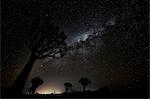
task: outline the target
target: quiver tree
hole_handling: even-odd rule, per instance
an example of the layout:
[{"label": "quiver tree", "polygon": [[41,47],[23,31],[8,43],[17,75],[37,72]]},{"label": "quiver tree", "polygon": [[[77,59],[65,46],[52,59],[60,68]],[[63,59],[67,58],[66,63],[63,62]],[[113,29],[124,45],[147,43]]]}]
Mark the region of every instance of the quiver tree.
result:
[{"label": "quiver tree", "polygon": [[81,78],[79,81],[80,85],[81,84],[83,88],[83,94],[85,92],[86,86],[87,86],[92,83],[91,82],[88,78]]},{"label": "quiver tree", "polygon": [[29,89],[29,94],[34,94],[38,86],[41,86],[39,85],[43,84],[43,80],[41,78],[37,77],[33,78],[31,81],[32,85]]},{"label": "quiver tree", "polygon": [[56,59],[59,58],[63,57],[66,54],[67,50],[67,45],[65,41],[67,37],[66,36],[64,32],[59,32],[59,27],[54,26],[54,24],[49,24],[49,23],[47,20],[46,23],[42,24],[44,23],[37,24],[39,23],[33,23],[30,28],[29,28],[27,32],[30,33],[27,38],[26,45],[29,49],[30,49],[31,53],[30,57],[27,63],[20,74],[19,75],[15,81],[12,86],[12,90],[15,90],[15,94],[21,94],[21,93],[23,89],[28,76],[32,68],[34,63],[37,59],[41,59],[47,57],[51,57]]},{"label": "quiver tree", "polygon": [[66,92],[67,94],[69,90],[72,91],[72,84],[70,83],[64,83],[65,88]]}]

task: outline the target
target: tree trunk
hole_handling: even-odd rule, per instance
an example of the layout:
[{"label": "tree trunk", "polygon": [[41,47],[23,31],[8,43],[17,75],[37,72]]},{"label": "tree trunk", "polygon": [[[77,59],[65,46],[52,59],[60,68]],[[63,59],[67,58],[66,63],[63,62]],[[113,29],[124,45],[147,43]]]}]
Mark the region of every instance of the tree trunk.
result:
[{"label": "tree trunk", "polygon": [[85,86],[83,86],[83,94],[85,91]]},{"label": "tree trunk", "polygon": [[65,92],[67,95],[67,89],[66,87],[66,92]]},{"label": "tree trunk", "polygon": [[32,54],[30,57],[30,58],[25,66],[22,71],[17,78],[13,84],[11,89],[12,89],[10,93],[14,95],[20,95],[22,92],[27,79],[30,72],[36,59],[36,57]]}]

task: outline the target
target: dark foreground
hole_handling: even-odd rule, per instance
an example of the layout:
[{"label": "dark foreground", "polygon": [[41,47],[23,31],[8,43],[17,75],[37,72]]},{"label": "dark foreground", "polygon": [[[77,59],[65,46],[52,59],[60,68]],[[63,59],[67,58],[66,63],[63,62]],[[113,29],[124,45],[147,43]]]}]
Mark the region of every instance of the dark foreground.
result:
[{"label": "dark foreground", "polygon": [[67,93],[57,94],[37,94],[25,95],[27,94],[21,95],[7,95],[6,93],[2,94],[3,99],[4,97],[7,98],[18,98],[16,97],[21,98],[63,98],[67,97],[65,98],[69,97],[72,98],[70,97],[74,98],[72,97],[80,98],[84,97],[91,98],[101,98],[99,97],[106,98],[149,98],[149,92],[148,90],[142,91],[144,90],[134,90],[118,91],[112,91],[106,88],[103,89],[95,91],[86,91],[85,93],[77,92],[69,93],[65,94]]}]

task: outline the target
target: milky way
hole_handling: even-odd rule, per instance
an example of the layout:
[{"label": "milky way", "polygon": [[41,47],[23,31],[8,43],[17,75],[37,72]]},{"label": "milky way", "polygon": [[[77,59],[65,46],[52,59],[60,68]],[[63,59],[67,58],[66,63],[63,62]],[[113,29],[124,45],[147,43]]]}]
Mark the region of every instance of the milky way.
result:
[{"label": "milky way", "polygon": [[[42,20],[48,17],[55,25],[59,26],[61,30],[65,32],[67,36],[67,41],[68,46],[74,47],[78,44],[81,44],[80,48],[74,48],[68,52],[65,56],[59,59],[46,58],[37,60],[34,64],[34,66],[29,76],[24,89],[25,93],[31,85],[30,80],[34,77],[38,76],[42,78],[45,82],[38,88],[36,92],[42,93],[50,93],[55,92],[57,93],[64,92],[64,83],[67,81],[72,83],[74,91],[81,91],[81,86],[77,81],[82,77],[86,77],[90,79],[92,83],[88,88],[90,90],[95,90],[102,87],[106,86],[111,89],[115,89],[122,90],[134,87],[138,87],[142,88],[146,86],[142,81],[147,81],[148,71],[148,35],[145,28],[144,22],[147,22],[145,16],[142,16],[145,10],[143,6],[140,6],[141,2],[134,0],[128,0],[130,1],[123,0],[119,1],[107,0],[42,0],[32,0],[28,1],[24,0],[19,0],[17,1],[11,0],[8,2],[4,1],[3,10],[3,28],[6,30],[4,34],[3,50],[2,51],[3,55],[2,68],[2,81],[5,82],[2,87],[6,88],[10,86],[17,76],[21,71],[23,67],[27,62],[30,55],[30,51],[24,44],[28,33],[27,31],[33,23],[31,23],[39,19],[43,25]],[[88,41],[89,35],[98,35],[98,37],[93,38]],[[87,46],[83,43],[87,42],[91,45]],[[142,3],[146,4],[148,3],[143,1]]]}]

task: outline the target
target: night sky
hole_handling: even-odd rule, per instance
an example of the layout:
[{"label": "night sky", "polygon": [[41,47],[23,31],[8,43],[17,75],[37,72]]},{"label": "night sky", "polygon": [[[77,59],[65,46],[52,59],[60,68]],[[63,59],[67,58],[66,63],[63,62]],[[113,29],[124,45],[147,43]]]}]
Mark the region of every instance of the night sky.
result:
[{"label": "night sky", "polygon": [[25,85],[24,92],[31,86],[31,79],[38,76],[44,80],[44,82],[35,92],[42,93],[61,93],[65,91],[64,83],[68,82],[72,83],[74,91],[81,91],[81,86],[78,82],[81,77],[86,77],[93,83],[86,88],[90,90],[95,90],[102,87],[106,86],[113,90],[125,90],[131,88],[145,88],[148,80],[148,51],[149,47],[148,42],[148,32],[146,31],[147,25],[145,22],[147,22],[145,6],[142,5],[148,4],[146,0],[140,2],[137,0],[69,0],[2,0],[2,40],[3,38],[2,45],[2,87],[7,89],[11,85],[21,71],[28,60],[30,54],[30,50],[25,45],[25,41],[28,34],[28,29],[31,25],[35,25],[32,23],[37,20],[41,20],[41,25],[44,18],[50,18],[50,22],[52,22],[56,25],[60,27],[60,29],[66,33],[67,37],[67,44],[74,47],[76,43],[80,43],[82,41],[86,42],[87,38],[95,32],[97,33],[98,37],[93,39],[92,41],[96,45],[93,47],[81,47],[78,49],[74,49],[70,51],[63,57],[58,59],[54,59],[50,58],[40,59],[35,62],[31,72]]}]

